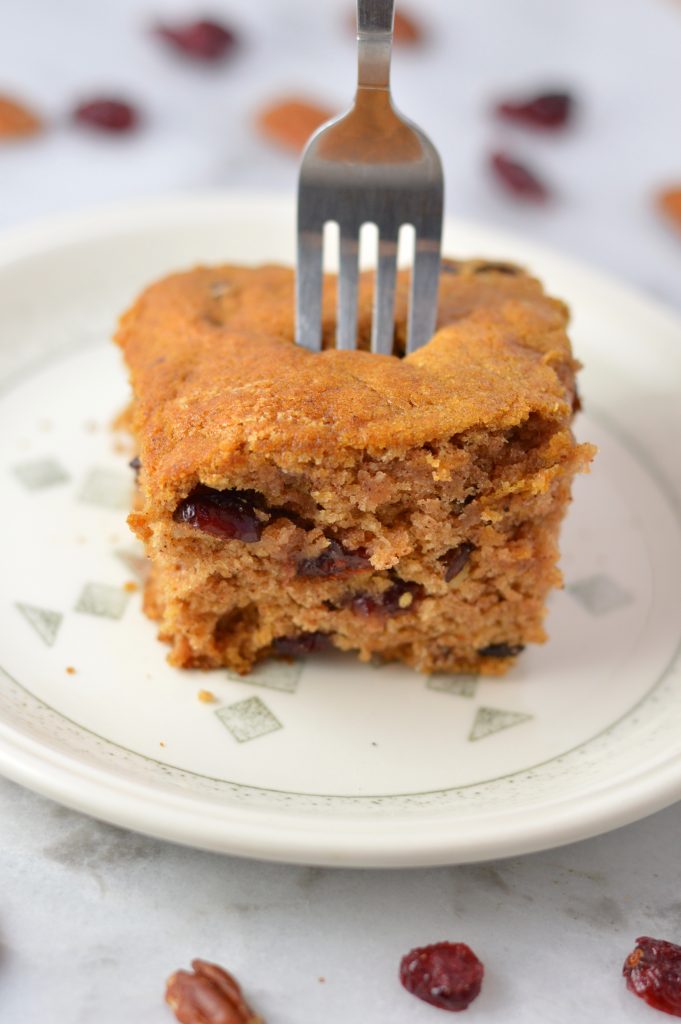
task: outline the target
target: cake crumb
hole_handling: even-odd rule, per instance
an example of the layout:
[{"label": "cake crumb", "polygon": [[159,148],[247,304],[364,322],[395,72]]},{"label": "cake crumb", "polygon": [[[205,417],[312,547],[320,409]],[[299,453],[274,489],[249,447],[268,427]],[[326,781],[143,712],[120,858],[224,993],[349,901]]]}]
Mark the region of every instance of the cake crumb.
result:
[{"label": "cake crumb", "polygon": [[430,453],[426,453],[426,460],[432,469],[432,476],[434,481],[445,481],[450,480],[452,475],[450,469],[442,465],[441,459]]},{"label": "cake crumb", "polygon": [[65,670],[67,674],[72,675],[76,674],[76,669],[74,666],[68,665]]},{"label": "cake crumb", "polygon": [[165,748],[166,744],[164,741],[160,741],[159,745],[161,746],[159,747]]},{"label": "cake crumb", "polygon": [[136,592],[139,588],[138,584],[133,581],[126,581],[123,585],[123,590],[128,593],[132,593]]},{"label": "cake crumb", "polygon": [[318,982],[321,983],[325,983],[326,980],[325,977],[321,976],[318,977]]},{"label": "cake crumb", "polygon": [[210,703],[215,702],[216,698],[212,692],[207,690],[202,689],[197,692],[197,697],[200,702],[206,703]]}]

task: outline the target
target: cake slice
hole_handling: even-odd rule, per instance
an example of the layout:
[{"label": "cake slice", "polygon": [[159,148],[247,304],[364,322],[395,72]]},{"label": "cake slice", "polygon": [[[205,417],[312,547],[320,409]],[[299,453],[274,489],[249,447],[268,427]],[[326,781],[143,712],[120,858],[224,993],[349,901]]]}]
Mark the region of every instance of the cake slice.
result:
[{"label": "cake slice", "polygon": [[[264,657],[288,657],[333,648],[405,663],[421,671],[503,673],[526,644],[544,641],[545,596],[560,583],[557,539],[575,473],[587,467],[594,449],[575,443],[570,424],[578,402],[565,305],[545,295],[537,281],[509,263],[444,262],[437,332],[426,346],[403,359],[369,354],[372,279],[365,275],[360,284],[359,351],[332,349],[335,280],[327,280],[324,308],[325,351],[315,354],[293,344],[293,270],[281,266],[196,268],[152,284],[122,318],[117,338],[129,366],[133,395],[130,420],[139,451],[138,503],[129,520],[152,562],[144,609],[160,623],[159,637],[171,645],[170,662],[183,667],[228,666],[245,674]],[[398,279],[396,344],[403,347],[408,280]]]}]

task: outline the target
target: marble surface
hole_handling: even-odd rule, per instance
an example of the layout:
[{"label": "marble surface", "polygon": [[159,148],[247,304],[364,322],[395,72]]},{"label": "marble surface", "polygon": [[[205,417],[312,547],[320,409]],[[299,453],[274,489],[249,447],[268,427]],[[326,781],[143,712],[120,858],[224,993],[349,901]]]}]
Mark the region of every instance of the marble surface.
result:
[{"label": "marble surface", "polygon": [[[558,850],[486,865],[413,871],[337,871],[246,862],[184,849],[102,825],[3,781],[0,785],[0,1018],[3,1024],[162,1024],[172,1018],[161,999],[165,975],[198,954],[233,968],[268,1024],[423,1022],[445,1019],[441,1013],[405,995],[395,980],[399,959],[411,946],[447,938],[469,942],[487,965],[485,988],[466,1019],[513,1024],[656,1020],[656,1014],[625,992],[620,965],[639,933],[681,940],[681,805],[612,834]],[[423,0],[416,5],[431,34],[423,48],[395,54],[395,95],[402,108],[428,131],[443,152],[449,212],[515,230],[589,260],[681,309],[681,242],[658,220],[650,200],[656,187],[681,177],[678,99],[681,89],[681,3],[677,0],[513,0],[476,0],[476,4]],[[292,191],[296,161],[272,148],[252,131],[252,112],[264,101],[290,91],[313,95],[341,108],[351,92],[354,64],[352,36],[343,33],[350,1],[216,0],[212,8],[240,29],[244,45],[222,69],[194,68],[170,57],[149,38],[145,27],[161,11],[169,17],[192,7],[183,0],[119,0],[96,6],[84,0],[10,0],[3,8],[0,87],[31,100],[52,119],[52,131],[30,143],[3,148],[0,154],[0,228],[48,214],[134,196],[218,186]],[[486,112],[496,94],[545,83],[571,86],[581,99],[579,122],[565,137],[548,138],[498,127]],[[69,126],[66,115],[74,100],[99,89],[127,93],[145,108],[146,125],[134,138],[117,140],[94,138]],[[535,164],[554,185],[558,198],[546,208],[530,209],[508,201],[484,172],[485,154],[501,145]]]}]

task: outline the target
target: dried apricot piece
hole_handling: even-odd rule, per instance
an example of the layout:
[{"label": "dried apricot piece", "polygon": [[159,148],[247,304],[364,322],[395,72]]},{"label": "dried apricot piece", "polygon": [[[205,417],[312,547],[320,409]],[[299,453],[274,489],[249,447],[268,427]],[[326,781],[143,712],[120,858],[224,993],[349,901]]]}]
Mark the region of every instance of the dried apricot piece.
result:
[{"label": "dried apricot piece", "polygon": [[671,187],[659,193],[657,199],[657,203],[660,210],[677,229],[681,231],[681,185],[677,186]]},{"label": "dried apricot piece", "polygon": [[404,12],[396,11],[394,16],[393,41],[399,44],[412,44],[419,43],[423,37],[422,29],[412,16],[408,15]]},{"label": "dried apricot piece", "polygon": [[43,126],[42,122],[38,115],[22,103],[6,95],[0,95],[0,140],[13,139],[30,136],[39,132]]},{"label": "dried apricot piece", "polygon": [[262,109],[257,117],[257,124],[262,133],[272,141],[287,149],[297,152],[301,152],[309,138],[322,124],[333,116],[333,111],[302,99],[291,98],[276,102]]}]

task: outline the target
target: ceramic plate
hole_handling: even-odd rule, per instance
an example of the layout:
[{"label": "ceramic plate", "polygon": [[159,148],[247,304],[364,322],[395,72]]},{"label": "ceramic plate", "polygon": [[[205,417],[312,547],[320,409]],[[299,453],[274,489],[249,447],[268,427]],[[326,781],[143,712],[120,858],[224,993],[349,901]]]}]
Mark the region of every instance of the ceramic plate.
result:
[{"label": "ceramic plate", "polygon": [[[445,252],[511,258],[527,263],[573,306],[575,350],[586,366],[582,380],[586,411],[579,417],[578,434],[600,446],[593,473],[579,479],[562,539],[565,589],[551,597],[547,645],[528,650],[505,680],[419,675],[401,667],[368,667],[346,657],[264,665],[249,677],[173,670],[140,607],[145,562],[125,524],[131,481],[126,448],[109,427],[128,397],[125,373],[110,337],[115,318],[147,281],[162,273],[202,261],[292,261],[293,209],[275,198],[214,196],[124,207],[16,231],[0,242],[0,462],[4,516],[0,540],[0,771],[31,788],[97,817],[175,841],[241,855],[333,865],[419,865],[493,858],[565,843],[636,819],[681,797],[681,526],[681,323],[630,290],[523,241],[468,224],[447,224]],[[214,704],[196,699],[200,688],[214,692]]]}]

